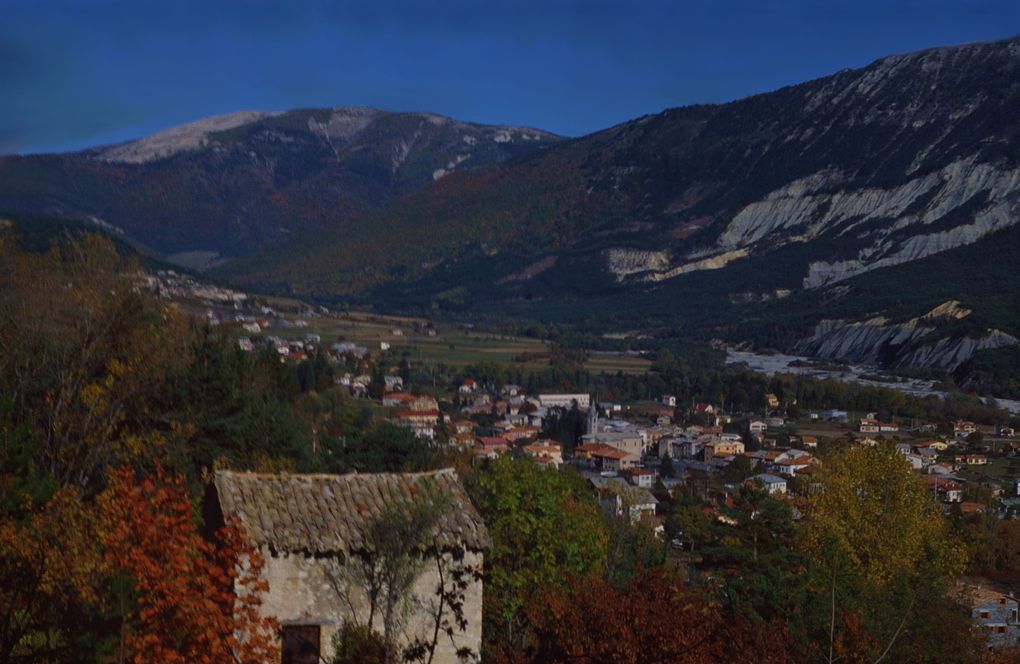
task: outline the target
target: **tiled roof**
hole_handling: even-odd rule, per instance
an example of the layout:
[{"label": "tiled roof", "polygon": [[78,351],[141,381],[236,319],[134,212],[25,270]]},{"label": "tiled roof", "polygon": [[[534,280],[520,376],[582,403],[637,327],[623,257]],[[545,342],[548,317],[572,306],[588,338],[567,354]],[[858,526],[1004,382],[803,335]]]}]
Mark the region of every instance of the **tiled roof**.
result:
[{"label": "tiled roof", "polygon": [[609,459],[622,460],[627,458],[631,455],[625,452],[617,450],[607,450],[593,453],[593,456],[595,456]]},{"label": "tiled roof", "polygon": [[636,458],[636,455],[631,454],[604,444],[596,443],[595,444],[579,445],[575,450],[584,452],[596,457],[608,458],[620,460],[632,457]]},{"label": "tiled roof", "polygon": [[575,447],[575,452],[580,452],[582,453],[593,454],[617,449],[602,443],[584,443]]},{"label": "tiled roof", "polygon": [[370,525],[386,508],[401,509],[413,501],[425,498],[430,487],[434,487],[449,499],[451,508],[440,520],[440,545],[461,543],[471,549],[480,550],[492,545],[483,520],[468,498],[456,472],[450,468],[431,472],[330,475],[326,474],[277,474],[219,471],[215,472],[214,483],[221,510],[226,517],[237,516],[250,541],[257,546],[266,546],[276,552],[316,554],[331,554],[361,550],[364,545],[364,535]]}]

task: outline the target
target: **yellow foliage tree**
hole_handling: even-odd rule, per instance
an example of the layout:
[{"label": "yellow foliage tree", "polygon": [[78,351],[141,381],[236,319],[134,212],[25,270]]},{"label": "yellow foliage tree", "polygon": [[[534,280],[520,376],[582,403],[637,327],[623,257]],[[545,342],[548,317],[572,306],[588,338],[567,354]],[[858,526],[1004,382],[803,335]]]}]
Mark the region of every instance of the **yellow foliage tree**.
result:
[{"label": "yellow foliage tree", "polygon": [[107,568],[98,545],[99,527],[93,508],[79,499],[74,490],[68,487],[58,490],[44,505],[26,504],[27,517],[21,521],[10,518],[0,519],[0,603],[3,609],[0,625],[0,661],[70,661],[77,648],[75,640],[104,599],[101,589],[107,574]]},{"label": "yellow foliage tree", "polygon": [[[853,446],[830,460],[821,476],[821,489],[809,499],[800,545],[813,561],[814,616],[824,618],[830,656],[850,661],[874,661],[892,657],[897,647],[905,647],[903,633],[941,622],[932,616],[946,606],[945,591],[948,581],[963,570],[964,550],[949,534],[947,522],[929,491],[903,456],[891,444],[874,447]],[[923,621],[911,621],[923,605],[927,618]]]},{"label": "yellow foliage tree", "polygon": [[0,348],[0,374],[6,381],[5,390],[12,396],[15,412],[28,419],[41,440],[45,471],[61,485],[70,485],[86,495],[97,489],[108,465],[152,458],[163,436],[150,425],[167,384],[187,366],[191,336],[184,320],[140,288],[141,274],[136,264],[121,257],[110,241],[89,234],[78,241],[60,244],[44,255],[28,254],[0,236]]},{"label": "yellow foliage tree", "polygon": [[892,445],[873,447],[855,446],[832,460],[822,474],[822,490],[814,495],[809,504],[805,543],[807,552],[820,564],[828,564],[838,555],[849,566],[859,571],[868,583],[885,584],[898,575],[915,573],[923,562],[928,573],[944,578],[960,572],[963,562],[962,549],[949,537],[946,521],[925,485],[914,473],[911,466]]}]

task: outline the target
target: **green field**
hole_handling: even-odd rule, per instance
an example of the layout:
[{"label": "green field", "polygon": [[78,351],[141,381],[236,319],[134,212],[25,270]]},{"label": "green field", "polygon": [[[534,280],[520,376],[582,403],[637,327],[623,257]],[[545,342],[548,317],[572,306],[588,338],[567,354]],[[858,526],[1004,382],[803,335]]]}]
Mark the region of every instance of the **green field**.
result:
[{"label": "green field", "polygon": [[[386,342],[398,353],[409,352],[411,361],[423,363],[442,363],[453,368],[481,362],[492,362],[508,364],[527,369],[541,369],[548,366],[549,344],[543,340],[502,335],[474,330],[465,326],[437,323],[431,328],[425,319],[353,313],[309,320],[308,332],[320,334],[323,343],[328,345],[341,340],[357,343],[378,351],[381,342]],[[628,357],[600,357],[589,358],[585,365],[588,370],[598,373],[643,373],[649,369],[651,362],[642,358]]]},{"label": "green field", "polygon": [[968,466],[961,470],[959,476],[972,481],[992,481],[998,483],[1008,489],[1012,487],[1012,483],[1020,474],[1020,458],[996,458],[990,460],[988,464],[983,466]]}]

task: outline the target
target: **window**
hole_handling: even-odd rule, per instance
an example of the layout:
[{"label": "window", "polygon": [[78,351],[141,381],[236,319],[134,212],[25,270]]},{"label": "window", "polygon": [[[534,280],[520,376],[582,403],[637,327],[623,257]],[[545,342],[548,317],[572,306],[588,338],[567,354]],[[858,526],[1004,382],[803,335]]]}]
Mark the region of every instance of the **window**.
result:
[{"label": "window", "polygon": [[320,627],[316,625],[290,625],[282,627],[282,664],[319,664],[320,658]]}]

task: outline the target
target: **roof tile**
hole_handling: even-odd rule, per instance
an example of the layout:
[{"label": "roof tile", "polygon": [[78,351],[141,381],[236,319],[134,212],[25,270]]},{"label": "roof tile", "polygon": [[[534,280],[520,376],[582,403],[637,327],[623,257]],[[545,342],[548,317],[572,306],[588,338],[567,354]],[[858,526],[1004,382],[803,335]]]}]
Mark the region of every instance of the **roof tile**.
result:
[{"label": "roof tile", "polygon": [[453,509],[440,520],[440,542],[445,545],[461,543],[472,549],[483,549],[491,545],[488,532],[481,517],[471,503],[455,471],[445,469],[421,473],[359,474],[338,475],[316,474],[302,475],[217,471],[213,479],[223,515],[238,517],[250,540],[256,545],[269,547],[278,552],[321,554],[355,551],[363,546],[365,530],[388,506],[407,514],[411,505],[426,496],[425,483],[434,484],[450,501]]}]

